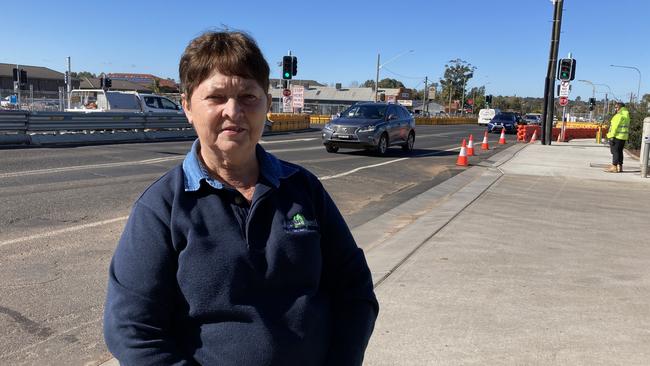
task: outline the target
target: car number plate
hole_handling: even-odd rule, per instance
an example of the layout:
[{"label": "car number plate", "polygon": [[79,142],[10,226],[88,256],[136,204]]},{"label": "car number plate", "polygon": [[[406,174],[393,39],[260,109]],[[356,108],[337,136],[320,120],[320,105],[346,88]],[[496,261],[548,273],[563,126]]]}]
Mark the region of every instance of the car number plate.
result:
[{"label": "car number plate", "polygon": [[341,139],[349,139],[353,137],[350,135],[340,134],[337,136]]}]

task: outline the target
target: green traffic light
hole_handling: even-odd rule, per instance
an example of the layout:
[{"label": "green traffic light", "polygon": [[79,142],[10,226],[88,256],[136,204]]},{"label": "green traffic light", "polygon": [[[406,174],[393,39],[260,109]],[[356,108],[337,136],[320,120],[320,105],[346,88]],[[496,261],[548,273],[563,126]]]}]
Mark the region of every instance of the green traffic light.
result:
[{"label": "green traffic light", "polygon": [[284,78],[289,78],[290,77],[290,73],[286,72],[284,74]]}]

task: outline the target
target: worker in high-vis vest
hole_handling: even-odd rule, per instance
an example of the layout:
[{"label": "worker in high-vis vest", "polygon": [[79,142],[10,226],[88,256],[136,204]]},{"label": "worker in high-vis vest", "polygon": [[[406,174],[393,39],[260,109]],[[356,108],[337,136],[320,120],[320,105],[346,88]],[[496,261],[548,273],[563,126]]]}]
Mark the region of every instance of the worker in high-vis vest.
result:
[{"label": "worker in high-vis vest", "polygon": [[613,173],[622,172],[623,168],[623,149],[625,144],[629,137],[629,130],[630,120],[629,111],[625,108],[625,104],[621,102],[617,102],[615,106],[616,110],[616,114],[612,117],[607,135],[610,144],[610,148],[612,155],[612,165],[604,171]]}]

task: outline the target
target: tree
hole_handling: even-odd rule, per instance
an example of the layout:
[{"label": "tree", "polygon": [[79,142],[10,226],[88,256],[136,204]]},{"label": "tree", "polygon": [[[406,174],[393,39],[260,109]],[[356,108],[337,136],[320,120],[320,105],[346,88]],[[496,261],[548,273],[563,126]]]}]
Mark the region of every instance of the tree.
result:
[{"label": "tree", "polygon": [[457,100],[461,99],[468,81],[473,77],[473,73],[476,69],[476,67],[465,61],[459,58],[448,61],[449,63],[445,65],[445,69],[444,78],[439,80],[442,87],[441,98],[442,101]]},{"label": "tree", "polygon": [[96,74],[86,71],[82,71],[80,72],[72,72],[70,73],[71,77],[76,78],[85,78],[83,77],[90,78],[97,78]]},{"label": "tree", "polygon": [[404,87],[404,85],[401,81],[394,79],[389,78],[385,78],[381,80],[380,80],[378,86],[379,84],[379,88],[397,88]]},{"label": "tree", "polygon": [[362,85],[362,87],[366,88],[370,88],[374,89],[375,87],[375,81],[373,80],[366,80]]}]

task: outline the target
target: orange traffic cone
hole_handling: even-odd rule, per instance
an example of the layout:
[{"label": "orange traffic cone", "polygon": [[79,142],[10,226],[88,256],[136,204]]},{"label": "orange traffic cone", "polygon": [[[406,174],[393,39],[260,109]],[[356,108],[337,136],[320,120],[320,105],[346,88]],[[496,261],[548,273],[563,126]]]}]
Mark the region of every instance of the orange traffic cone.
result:
[{"label": "orange traffic cone", "polygon": [[537,134],[536,129],[533,134],[529,143],[535,143],[537,138]]},{"label": "orange traffic cone", "polygon": [[469,139],[469,141],[467,145],[467,156],[474,156],[473,140],[473,136],[474,135],[470,134]]},{"label": "orange traffic cone", "polygon": [[466,141],[467,140],[463,139],[459,155],[457,159],[457,161],[456,165],[461,166],[468,166],[468,161],[466,147]]},{"label": "orange traffic cone", "polygon": [[489,150],[488,137],[488,133],[489,132],[485,131],[484,138],[481,145],[481,149],[484,150]]},{"label": "orange traffic cone", "polygon": [[498,140],[498,144],[506,144],[505,135],[505,128],[502,128],[502,129],[499,141]]}]

